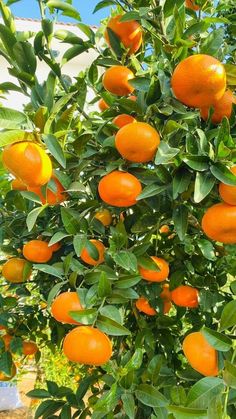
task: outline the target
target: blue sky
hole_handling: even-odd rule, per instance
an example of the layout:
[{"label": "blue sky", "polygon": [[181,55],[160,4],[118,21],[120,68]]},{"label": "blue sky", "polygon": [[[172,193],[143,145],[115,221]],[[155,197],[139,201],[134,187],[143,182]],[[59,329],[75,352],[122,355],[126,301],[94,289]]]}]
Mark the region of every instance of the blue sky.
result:
[{"label": "blue sky", "polygon": [[[94,14],[92,14],[94,8],[99,1],[100,0],[73,0],[73,4],[78,10],[80,12],[83,23],[94,25],[98,25],[101,19],[109,15],[109,8],[105,8],[99,11]],[[35,0],[22,0],[10,6],[12,11],[13,11],[14,15],[19,17],[36,18],[40,18],[39,11],[38,2]],[[74,21],[61,15],[60,20],[63,21]]]}]

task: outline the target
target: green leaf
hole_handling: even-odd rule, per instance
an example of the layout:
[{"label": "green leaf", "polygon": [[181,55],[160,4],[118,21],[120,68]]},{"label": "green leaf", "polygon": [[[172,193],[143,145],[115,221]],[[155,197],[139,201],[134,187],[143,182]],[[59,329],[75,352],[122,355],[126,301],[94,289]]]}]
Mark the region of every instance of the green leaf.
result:
[{"label": "green leaf", "polygon": [[[208,408],[207,415],[208,419],[222,419],[223,415],[223,410],[222,399],[221,395],[214,397],[210,400]],[[225,419],[227,419],[226,417]]]},{"label": "green leaf", "polygon": [[[60,111],[64,108],[64,106],[69,104],[71,100],[74,95],[74,92],[70,93],[69,93],[60,98],[55,104],[52,109],[49,117],[44,127],[44,134],[49,134],[51,129],[51,126],[53,122],[57,116]],[[54,86],[54,77],[52,80]],[[52,94],[51,91],[50,94]]]},{"label": "green leaf", "polygon": [[216,350],[226,352],[230,350],[232,345],[232,341],[229,337],[218,332],[214,330],[208,328],[204,326],[201,330],[207,340],[211,346],[213,346]]},{"label": "green leaf", "polygon": [[201,48],[200,46],[200,51],[202,54],[206,54],[218,57],[219,56],[219,52],[224,40],[224,36],[225,32],[224,28],[221,27],[216,30],[211,31],[202,43]]},{"label": "green leaf", "polygon": [[10,376],[11,376],[12,370],[12,357],[9,351],[5,352],[0,355],[0,371],[4,373],[5,375]]},{"label": "green leaf", "polygon": [[11,58],[13,61],[14,59],[13,48],[16,42],[16,38],[9,28],[8,27],[3,25],[4,24],[0,24],[0,38],[8,54]]},{"label": "green leaf", "polygon": [[110,295],[112,291],[111,284],[110,280],[108,278],[106,273],[104,272],[102,272],[100,276],[98,284],[98,288],[97,293],[98,293],[98,297],[103,298],[104,298]]},{"label": "green leaf", "polygon": [[218,162],[213,165],[210,166],[210,170],[213,175],[220,181],[228,185],[236,186],[236,176],[223,164]]},{"label": "green leaf", "polygon": [[207,412],[207,410],[199,409],[195,409],[187,407],[177,406],[169,405],[168,407],[168,411],[174,413],[174,415],[175,419],[208,419]]},{"label": "green leaf", "polygon": [[99,315],[96,323],[97,327],[102,331],[110,335],[117,336],[129,335],[131,334],[130,331],[119,323],[105,316],[101,315]]},{"label": "green leaf", "polygon": [[176,199],[178,196],[180,194],[187,190],[191,180],[191,175],[188,170],[187,170],[183,168],[179,168],[175,174],[173,180],[173,199]]},{"label": "green leaf", "polygon": [[93,13],[94,13],[102,9],[103,8],[113,5],[116,5],[116,1],[114,0],[103,0],[98,3],[93,11]]},{"label": "green leaf", "polygon": [[62,279],[62,276],[61,271],[54,267],[46,264],[35,264],[33,265],[34,269],[35,269],[48,274],[58,278]]},{"label": "green leaf", "polygon": [[66,159],[64,155],[64,153],[58,140],[55,136],[51,134],[46,134],[48,135],[42,135],[43,140],[45,143],[48,149],[52,155],[58,162],[63,168],[66,168]]},{"label": "green leaf", "polygon": [[111,28],[107,27],[107,31],[110,43],[110,45],[113,50],[117,56],[117,57],[121,57],[123,53],[123,48],[122,50],[120,39]]},{"label": "green leaf", "polygon": [[124,367],[125,369],[129,371],[133,370],[137,370],[141,367],[143,359],[143,351],[141,348],[137,348],[131,358]]},{"label": "green leaf", "polygon": [[3,129],[16,129],[22,127],[22,126],[27,124],[27,116],[23,113],[16,110],[10,108],[0,107],[0,128]]},{"label": "green leaf", "polygon": [[197,244],[201,251],[204,257],[209,260],[214,260],[216,259],[215,250],[214,246],[213,246],[212,242],[209,241],[205,239],[199,239],[197,243]]},{"label": "green leaf", "polygon": [[35,389],[30,391],[26,394],[27,396],[28,397],[29,397],[33,399],[39,399],[50,398],[51,396],[49,392],[43,389]]},{"label": "green leaf", "polygon": [[215,180],[213,176],[209,173],[205,173],[197,172],[196,175],[194,193],[194,201],[197,203],[201,202],[211,191],[215,183]]},{"label": "green leaf", "polygon": [[168,144],[163,141],[162,140],[159,146],[156,155],[155,160],[155,164],[157,164],[157,165],[165,163],[171,160],[178,154],[180,150],[177,148],[170,147]]},{"label": "green leaf", "polygon": [[50,240],[48,244],[50,246],[51,246],[56,243],[57,243],[63,239],[63,238],[68,237],[70,236],[64,232],[62,232],[58,231],[60,232],[55,233]]},{"label": "green leaf", "polygon": [[74,237],[73,241],[73,245],[77,256],[80,257],[82,251],[85,247],[86,241],[87,241],[87,237],[86,234],[78,234]]},{"label": "green leaf", "polygon": [[35,413],[35,419],[39,419],[41,417],[48,418],[52,417],[52,415],[62,408],[62,407],[65,403],[65,401],[61,401],[45,400],[39,405]]},{"label": "green leaf", "polygon": [[79,216],[77,212],[69,208],[67,208],[61,207],[61,215],[63,224],[68,234],[73,234],[73,235],[79,232],[80,228],[80,226],[78,218]]},{"label": "green leaf", "polygon": [[29,42],[17,42],[14,44],[13,51],[14,55],[18,65],[22,71],[28,74],[34,75],[36,70],[37,64],[36,57],[34,52],[34,48],[32,46]]},{"label": "green leaf", "polygon": [[125,289],[129,288],[135,285],[141,281],[141,277],[138,275],[130,275],[130,276],[120,279],[119,280],[115,282],[116,288]]},{"label": "green leaf", "polygon": [[52,302],[60,290],[66,282],[67,281],[65,281],[55,284],[53,288],[52,287],[48,295],[47,301],[47,305],[48,309],[50,307]]},{"label": "green leaf", "polygon": [[208,169],[209,167],[208,163],[209,159],[208,157],[202,156],[185,156],[187,157],[183,157],[183,161],[191,168],[198,171],[204,171]]},{"label": "green leaf", "polygon": [[139,91],[148,92],[150,85],[150,79],[145,77],[136,77],[131,80],[129,80],[129,82],[133,87]]},{"label": "green leaf", "polygon": [[36,194],[32,192],[26,191],[22,191],[20,192],[23,197],[33,202],[35,202],[41,204],[41,200],[39,196]]},{"label": "green leaf", "polygon": [[74,46],[68,49],[64,54],[62,58],[62,65],[65,65],[67,62],[76,57],[82,53],[86,51],[91,47],[89,43],[84,42],[83,44],[77,45]]},{"label": "green leaf", "polygon": [[179,206],[174,208],[173,212],[173,216],[172,216],[174,223],[175,228],[178,235],[181,241],[184,241],[187,230],[188,224],[188,209],[186,206],[182,205]]},{"label": "green leaf", "polygon": [[120,251],[120,252],[113,255],[113,258],[116,263],[120,266],[129,271],[131,270],[132,271],[136,272],[137,270],[137,259],[135,255],[128,251]]},{"label": "green leaf", "polygon": [[135,393],[136,398],[142,403],[145,405],[153,407],[164,407],[168,405],[168,400],[164,397],[162,393],[159,392],[157,388],[151,385],[147,384],[141,384],[137,386]]},{"label": "green leaf", "polygon": [[129,419],[131,419],[135,418],[135,412],[136,408],[135,407],[135,403],[133,395],[130,393],[124,393],[121,397],[121,399],[123,403],[123,408],[125,412]]},{"label": "green leaf", "polygon": [[188,407],[194,408],[203,409],[207,408],[211,399],[219,394],[223,391],[224,387],[223,380],[217,377],[204,377],[192,386],[188,394],[186,403]]},{"label": "green leaf", "polygon": [[137,199],[138,201],[144,199],[148,198],[149,197],[155,196],[161,193],[167,189],[168,185],[163,185],[149,184],[151,185],[147,185],[138,196]]},{"label": "green leaf", "polygon": [[71,17],[75,19],[80,21],[81,19],[79,12],[74,7],[69,4],[59,0],[51,0],[47,1],[47,7],[50,8],[55,8],[62,11],[63,12],[62,15]]},{"label": "green leaf", "polygon": [[4,92],[14,91],[21,92],[22,92],[22,89],[18,86],[11,82],[2,82],[4,83],[0,83],[0,90]]},{"label": "green leaf", "polygon": [[231,86],[236,86],[236,65],[226,63],[228,64],[224,64],[225,69],[226,73],[227,80],[227,84]]},{"label": "green leaf", "polygon": [[98,313],[97,309],[93,308],[89,309],[86,309],[78,311],[70,311],[69,314],[73,319],[81,323],[86,325],[90,325],[93,324],[97,317]]},{"label": "green leaf", "polygon": [[120,312],[116,307],[111,305],[106,305],[108,306],[103,306],[103,307],[99,309],[100,314],[111,319],[116,321],[117,323],[122,324],[122,318]]},{"label": "green leaf", "polygon": [[232,300],[234,301],[231,301],[225,305],[221,315],[220,327],[220,331],[223,331],[232,327],[236,325],[236,300]]},{"label": "green leaf", "polygon": [[0,134],[0,147],[4,147],[5,146],[13,143],[22,141],[26,140],[29,141],[34,139],[34,137],[33,133],[29,133],[25,131],[21,130],[10,130],[6,131],[1,131]]},{"label": "green leaf", "polygon": [[226,360],[224,361],[225,367],[223,371],[223,378],[226,385],[232,388],[236,389],[236,366],[234,365],[230,362]]},{"label": "green leaf", "polygon": [[33,228],[36,222],[39,215],[47,208],[47,204],[42,206],[34,209],[28,214],[26,220],[26,224],[29,232],[30,231],[33,229]]}]

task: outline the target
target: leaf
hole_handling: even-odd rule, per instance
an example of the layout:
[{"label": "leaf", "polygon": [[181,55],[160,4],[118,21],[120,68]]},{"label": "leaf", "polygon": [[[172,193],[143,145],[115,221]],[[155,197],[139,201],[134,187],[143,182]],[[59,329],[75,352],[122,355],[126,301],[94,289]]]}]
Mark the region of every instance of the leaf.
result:
[{"label": "leaf", "polygon": [[[51,129],[51,126],[54,120],[58,114],[64,107],[64,106],[69,104],[71,100],[74,95],[74,92],[70,93],[69,93],[60,98],[55,104],[52,109],[49,117],[44,127],[44,134],[49,134]],[[54,79],[53,77],[53,81],[54,83]]]},{"label": "leaf", "polygon": [[48,418],[52,417],[52,415],[62,408],[62,407],[65,403],[65,401],[61,401],[45,400],[39,405],[35,413],[35,419],[39,419],[41,417]]},{"label": "leaf", "polygon": [[135,393],[136,398],[142,403],[145,405],[153,407],[164,407],[168,405],[168,400],[159,392],[157,388],[151,385],[147,384],[141,384],[137,386]]},{"label": "leaf", "polygon": [[143,359],[143,351],[141,348],[137,348],[131,358],[127,363],[124,368],[129,371],[133,370],[137,370],[141,367]]},{"label": "leaf", "polygon": [[178,154],[180,150],[177,148],[170,147],[168,144],[163,141],[162,140],[159,146],[156,155],[155,160],[155,164],[157,164],[157,165],[165,163],[171,160]]},{"label": "leaf", "polygon": [[120,266],[129,271],[131,270],[132,271],[136,272],[137,270],[137,259],[135,255],[128,251],[120,251],[120,252],[113,255],[113,258],[116,263]]},{"label": "leaf", "polygon": [[48,1],[47,2],[47,7],[50,8],[54,8],[58,9],[62,11],[64,16],[68,16],[80,21],[81,19],[79,12],[74,7],[69,4],[59,0],[50,0]]},{"label": "leaf", "polygon": [[234,301],[231,301],[225,305],[221,315],[220,326],[220,331],[223,331],[232,327],[236,325],[236,300],[232,300]]},{"label": "leaf", "polygon": [[144,188],[143,188],[142,192],[138,195],[137,200],[145,199],[149,197],[155,196],[161,193],[167,189],[168,185],[161,185],[152,184],[148,185]]},{"label": "leaf", "polygon": [[77,234],[80,229],[80,227],[78,217],[78,213],[75,211],[69,208],[67,208],[61,207],[61,215],[63,224],[68,234]]},{"label": "leaf", "polygon": [[116,5],[116,1],[114,0],[103,0],[98,3],[93,11],[93,14],[102,9],[103,8],[113,5]]},{"label": "leaf", "polygon": [[18,142],[25,140],[29,141],[34,139],[34,137],[33,133],[29,133],[22,130],[10,130],[6,131],[0,131],[0,147],[4,147],[5,146],[13,143]]},{"label": "leaf", "polygon": [[62,279],[62,276],[61,271],[54,267],[50,265],[44,264],[35,264],[33,265],[34,269],[35,269],[43,272],[58,278]]},{"label": "leaf", "polygon": [[116,307],[111,305],[106,305],[108,306],[103,306],[103,307],[99,309],[100,314],[111,319],[116,321],[117,323],[122,324],[122,318],[120,312]]},{"label": "leaf", "polygon": [[208,419],[222,419],[223,413],[222,399],[221,395],[214,397],[210,400],[208,408],[207,415]]},{"label": "leaf", "polygon": [[133,395],[130,393],[124,393],[121,397],[121,399],[123,403],[123,408],[126,414],[129,418],[129,419],[133,419],[135,416],[135,412],[136,408],[135,407],[135,403]]},{"label": "leaf", "polygon": [[204,257],[209,260],[214,260],[216,259],[215,250],[214,246],[213,246],[212,242],[209,241],[205,239],[199,239],[197,243],[197,244],[201,251]]},{"label": "leaf", "polygon": [[231,86],[236,86],[236,65],[226,63],[228,64],[224,64],[225,69],[226,73],[227,80],[227,84]]},{"label": "leaf", "polygon": [[30,231],[33,229],[33,228],[36,222],[39,215],[47,208],[47,204],[42,206],[34,209],[28,214],[26,220],[26,224],[29,232]]},{"label": "leaf", "polygon": [[27,116],[23,113],[19,111],[10,108],[0,107],[0,128],[3,129],[15,129],[19,128],[23,125],[27,125]]},{"label": "leaf", "polygon": [[25,41],[26,42],[16,42],[13,47],[13,52],[17,63],[21,70],[22,71],[28,74],[33,75],[35,74],[37,65],[36,57],[34,51],[34,49],[30,43]]},{"label": "leaf", "polygon": [[141,277],[138,275],[133,276],[133,275],[126,278],[120,279],[119,280],[115,282],[116,288],[126,289],[131,287],[135,285],[141,281]]},{"label": "leaf", "polygon": [[48,135],[42,135],[42,138],[46,145],[48,149],[52,155],[58,162],[63,168],[66,168],[66,159],[64,155],[64,153],[58,140],[55,136],[51,134],[46,134]]},{"label": "leaf", "polygon": [[35,202],[41,204],[41,200],[39,196],[32,192],[26,191],[22,191],[20,192],[23,197],[33,202]]},{"label": "leaf", "polygon": [[184,241],[187,230],[188,222],[188,209],[186,206],[182,205],[179,206],[174,208],[173,213],[173,218],[175,229],[181,241]]},{"label": "leaf", "polygon": [[236,389],[236,366],[234,365],[230,362],[226,360],[224,361],[225,367],[223,371],[223,378],[226,385],[232,388]]},{"label": "leaf", "polygon": [[130,331],[119,323],[105,316],[101,315],[99,315],[97,319],[96,326],[102,331],[110,335],[117,336],[130,335],[131,333]]},{"label": "leaf", "polygon": [[103,298],[104,298],[110,295],[112,291],[111,283],[107,276],[105,272],[102,272],[100,276],[98,284],[98,288],[97,293],[98,291],[98,297]]},{"label": "leaf", "polygon": [[117,56],[117,57],[121,57],[123,53],[123,48],[122,50],[120,39],[116,34],[111,28],[107,27],[107,32],[109,39],[110,45],[113,50]]},{"label": "leaf", "polygon": [[208,163],[209,159],[208,157],[202,156],[185,156],[187,157],[183,157],[183,161],[191,168],[198,171],[204,171],[208,169],[209,167]]},{"label": "leaf", "polygon": [[77,256],[80,257],[82,251],[85,247],[86,241],[87,241],[87,237],[86,234],[78,234],[74,237],[73,241],[73,245]]},{"label": "leaf", "polygon": [[232,341],[229,337],[218,332],[214,330],[208,328],[204,326],[201,330],[201,331],[207,340],[210,345],[213,346],[216,350],[226,352],[230,350],[231,349]]},{"label": "leaf", "polygon": [[177,406],[169,405],[168,408],[168,412],[173,412],[174,414],[175,419],[208,419],[207,412],[206,410],[200,409],[195,409],[187,407]]},{"label": "leaf", "polygon": [[192,386],[188,394],[186,403],[188,407],[195,408],[204,409],[208,407],[211,398],[216,396],[222,392],[224,388],[223,380],[217,377],[204,377]]},{"label": "leaf", "polygon": [[60,290],[66,282],[64,281],[59,283],[58,283],[54,285],[54,286],[50,291],[48,295],[47,301],[47,305],[48,309],[50,307],[52,302]]},{"label": "leaf", "polygon": [[191,175],[188,170],[187,170],[183,168],[179,168],[175,174],[173,180],[173,199],[176,199],[178,196],[180,194],[187,190],[191,180]]},{"label": "leaf", "polygon": [[76,57],[82,53],[86,51],[91,47],[89,43],[84,42],[83,44],[77,45],[74,46],[68,49],[64,54],[62,58],[62,65],[64,65],[72,59]]},{"label": "leaf", "polygon": [[213,176],[209,173],[205,173],[197,172],[196,175],[194,193],[194,201],[197,203],[201,202],[211,191],[215,183],[215,180]]},{"label": "leaf", "polygon": [[213,165],[210,166],[210,170],[213,175],[220,181],[228,185],[236,186],[236,176],[223,164],[218,162]]},{"label": "leaf", "polygon": [[204,40],[200,48],[200,52],[203,54],[207,54],[218,57],[220,49],[223,43],[224,39],[224,35],[225,33],[224,28],[221,27],[216,30],[211,31],[208,35]]},{"label": "leaf", "polygon": [[26,395],[27,397],[38,399],[50,398],[51,396],[49,392],[43,389],[36,389],[29,391]]},{"label": "leaf", "polygon": [[12,370],[12,357],[9,351],[5,352],[0,355],[0,371],[7,375],[7,376],[11,376]]},{"label": "leaf", "polygon": [[57,243],[63,239],[63,238],[68,237],[70,236],[66,233],[62,232],[58,231],[60,232],[55,233],[50,240],[48,244],[50,246],[51,246],[56,243]]},{"label": "leaf", "polygon": [[86,309],[78,311],[70,311],[69,314],[73,319],[81,323],[86,325],[90,325],[93,324],[97,317],[98,313],[97,309],[93,308],[89,309]]},{"label": "leaf", "polygon": [[150,85],[150,79],[146,77],[136,77],[131,80],[129,80],[129,84],[130,84],[136,89],[139,91],[148,92]]}]

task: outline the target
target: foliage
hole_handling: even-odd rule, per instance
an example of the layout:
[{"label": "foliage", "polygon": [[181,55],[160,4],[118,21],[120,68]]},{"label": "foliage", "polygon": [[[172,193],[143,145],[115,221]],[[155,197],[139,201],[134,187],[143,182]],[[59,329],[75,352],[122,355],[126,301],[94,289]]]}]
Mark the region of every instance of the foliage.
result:
[{"label": "foliage", "polygon": [[[48,149],[59,180],[68,191],[69,201],[57,206],[40,205],[33,194],[10,190],[9,174],[1,167],[1,250],[6,255],[17,255],[24,243],[39,236],[51,243],[62,242],[62,247],[48,264],[33,265],[33,279],[28,283],[10,285],[2,279],[1,288],[21,298],[1,297],[0,323],[11,329],[17,337],[38,339],[39,345],[46,345],[54,352],[72,326],[59,324],[50,315],[50,305],[57,293],[67,290],[76,290],[86,311],[74,315],[85,324],[93,324],[113,338],[113,358],[108,364],[88,372],[89,368],[83,366],[84,376],[75,390],[51,383],[47,389],[35,390],[30,396],[43,399],[34,417],[50,418],[59,410],[61,418],[75,417],[110,418],[227,418],[236,416],[235,393],[236,384],[235,353],[235,282],[227,283],[228,275],[236,276],[235,245],[223,246],[206,239],[200,227],[200,222],[206,208],[219,201],[218,188],[219,181],[235,185],[235,179],[226,167],[236,160],[235,150],[236,128],[235,113],[216,127],[200,120],[199,112],[187,108],[174,98],[170,86],[170,77],[178,62],[197,51],[210,54],[225,62],[230,87],[236,86],[236,45],[227,42],[235,27],[227,1],[214,2],[202,0],[196,2],[203,7],[198,13],[185,9],[183,0],[141,0],[99,1],[96,11],[110,4],[128,20],[134,18],[141,23],[144,34],[144,47],[135,55],[129,56],[117,40],[113,42],[113,52],[103,41],[104,23],[96,32],[81,22],[79,14],[69,1],[38,1],[42,15],[42,30],[35,34],[16,31],[13,16],[4,1],[0,0],[0,8],[4,22],[0,27],[0,51],[16,83],[1,83],[2,94],[15,90],[23,92],[30,101],[23,112],[0,108],[0,146],[25,139],[39,142]],[[131,164],[121,159],[114,146],[114,117],[125,112],[134,115],[138,120],[148,122],[160,132],[161,142],[153,164]],[[96,210],[103,206],[96,189],[102,176],[117,168],[127,170],[141,181],[143,190],[136,205],[128,209],[110,207],[114,224],[107,229],[94,217]],[[147,256],[158,255],[170,263],[170,289],[186,282],[200,290],[200,305],[198,309],[173,308],[169,315],[162,315],[161,285],[142,281],[137,270],[137,262],[150,263]],[[205,338],[219,351],[220,377],[203,377],[188,366],[182,352],[181,344],[187,332],[204,328]],[[134,85],[137,102],[114,96],[104,91],[101,80],[101,71],[121,62],[135,73]],[[104,263],[96,267],[85,266],[79,257],[83,248],[92,237],[101,240],[107,248]],[[94,50],[98,55],[91,66],[71,81],[63,72],[63,65],[84,52]],[[54,23],[60,13],[73,18],[83,34],[83,39],[68,31],[57,31]],[[102,97],[111,106],[104,113],[88,112],[87,89],[93,89],[95,96],[93,104]],[[160,313],[151,318],[137,312],[134,301],[144,295]],[[69,45],[61,61],[57,62],[52,49],[52,41],[54,37]],[[43,61],[50,67],[47,79],[41,84],[37,77],[37,60]],[[1,345],[0,368],[9,374],[9,358]],[[41,310],[38,303],[30,303],[30,295],[35,292],[48,306],[48,310]],[[169,235],[159,235],[159,227],[168,223],[171,231]],[[87,393],[87,405],[82,399]],[[125,220],[119,219],[122,212]]]}]

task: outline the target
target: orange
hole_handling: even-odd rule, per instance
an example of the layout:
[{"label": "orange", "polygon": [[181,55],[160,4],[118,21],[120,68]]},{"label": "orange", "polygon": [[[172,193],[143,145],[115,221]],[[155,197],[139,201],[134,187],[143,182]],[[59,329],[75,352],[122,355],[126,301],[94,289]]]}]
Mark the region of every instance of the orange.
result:
[{"label": "orange", "polygon": [[[230,118],[232,111],[232,106],[234,102],[235,104],[235,99],[233,93],[229,90],[227,90],[224,94],[218,101],[213,104],[214,111],[211,117],[211,121],[213,124],[217,124],[221,123],[222,119],[225,117]],[[201,107],[200,112],[202,119],[206,121],[208,118],[210,107]]]},{"label": "orange", "polygon": [[48,247],[52,250],[53,253],[56,252],[61,248],[62,244],[59,242],[56,243]]},{"label": "orange", "polygon": [[8,334],[5,334],[5,335],[1,337],[4,342],[5,346],[5,350],[8,351],[10,349],[10,345],[11,341],[13,338],[13,336]]},{"label": "orange", "polygon": [[136,177],[129,173],[116,170],[112,172],[105,176],[100,180],[98,188],[99,194],[102,200],[108,204],[113,206],[120,207],[128,207],[133,205],[137,203],[137,196],[142,192],[142,187],[140,181]]},{"label": "orange", "polygon": [[16,367],[14,363],[12,365],[11,371],[11,375],[9,376],[5,374],[2,372],[0,372],[0,381],[10,381],[16,374]]},{"label": "orange", "polygon": [[170,231],[170,229],[168,225],[164,225],[160,227],[159,232],[161,234],[168,234]]},{"label": "orange", "polygon": [[188,334],[185,338],[183,342],[183,351],[188,361],[192,367],[194,369],[204,376],[216,376],[218,373],[218,366],[217,351],[210,345],[201,332],[196,332]]},{"label": "orange", "polygon": [[35,342],[31,341],[25,341],[24,340],[23,345],[22,351],[25,356],[32,355],[36,354],[38,350],[38,348]]},{"label": "orange", "polygon": [[113,66],[106,70],[103,76],[103,85],[106,90],[113,94],[120,96],[126,96],[133,92],[134,90],[133,86],[128,81],[134,78],[134,73],[126,67],[124,66]]},{"label": "orange", "polygon": [[186,7],[195,11],[197,11],[201,8],[197,5],[196,5],[194,0],[185,0],[185,5]]},{"label": "orange", "polygon": [[90,244],[91,242],[96,248],[99,254],[99,258],[97,260],[92,258],[86,248],[83,249],[80,256],[83,261],[88,264],[94,266],[100,264],[104,261],[104,257],[105,247],[101,241],[97,240],[90,240]]},{"label": "orange", "polygon": [[174,303],[178,306],[183,307],[188,307],[193,308],[198,307],[199,303],[198,301],[199,295],[198,291],[197,289],[187,285],[182,285],[174,289],[171,293],[171,298]]},{"label": "orange", "polygon": [[121,128],[128,124],[135,122],[136,122],[136,119],[130,115],[126,114],[121,114],[119,115],[112,120],[113,124],[117,126],[119,128]]},{"label": "orange", "polygon": [[169,266],[167,262],[163,259],[155,256],[151,256],[151,258],[156,264],[159,269],[159,271],[152,270],[143,268],[144,267],[139,266],[139,272],[142,278],[145,280],[152,282],[161,282],[167,279],[169,274]]},{"label": "orange", "polygon": [[[137,21],[133,20],[123,22],[119,22],[122,16],[121,14],[111,18],[108,22],[107,28],[110,28],[120,40],[127,50],[129,48],[129,54],[132,54],[138,51],[142,43],[142,30],[140,25]],[[105,32],[105,38],[109,45],[110,45],[109,35],[107,29]]]},{"label": "orange", "polygon": [[[222,200],[226,203],[232,205],[236,205],[236,186],[227,185],[221,182],[219,185],[219,193]],[[230,169],[233,174],[236,175],[236,166],[234,166],[230,168]]]},{"label": "orange", "polygon": [[128,98],[128,99],[133,101],[137,101],[137,96],[134,95],[130,95]]},{"label": "orange", "polygon": [[97,211],[94,217],[95,218],[101,222],[104,226],[108,226],[110,225],[112,221],[112,217],[111,212],[107,209],[102,209],[99,211]]},{"label": "orange", "polygon": [[78,294],[75,292],[63,292],[55,298],[51,306],[51,312],[53,317],[59,322],[64,323],[75,324],[79,324],[76,320],[72,319],[72,318],[69,314],[70,311],[78,311],[83,310]]},{"label": "orange", "polygon": [[133,162],[142,163],[152,160],[155,154],[157,149],[160,142],[160,137],[157,131],[150,125],[146,123],[142,122],[136,122],[135,124],[131,123],[131,124],[126,125],[117,132],[115,139],[115,145],[119,153],[126,159]]},{"label": "orange", "polygon": [[52,250],[48,245],[48,243],[41,240],[31,240],[23,246],[23,254],[26,259],[32,262],[39,263],[45,263],[49,261],[52,257]]},{"label": "orange", "polygon": [[11,189],[14,190],[23,191],[27,190],[27,187],[21,180],[17,179],[13,179],[11,182]]},{"label": "orange", "polygon": [[64,188],[57,178],[53,175],[52,178],[55,184],[56,190],[56,192],[54,192],[50,189],[47,186],[46,192],[46,196],[45,198],[45,193],[43,193],[41,187],[28,187],[28,190],[35,193],[37,195],[38,195],[42,203],[43,204],[47,203],[50,205],[55,205],[65,201],[67,199],[67,195]]},{"label": "orange", "polygon": [[226,75],[224,67],[217,59],[211,56],[203,54],[197,54],[188,57],[180,62],[174,70],[171,80],[172,89],[177,99],[181,102],[190,107],[208,107],[220,100],[225,92],[226,86]]},{"label": "orange", "polygon": [[163,291],[161,292],[160,296],[163,300],[163,314],[168,314],[172,306],[171,299],[171,292],[169,290],[169,284],[163,284],[162,287]]},{"label": "orange", "polygon": [[64,340],[63,347],[64,353],[69,360],[73,362],[77,362],[81,364],[99,366],[104,364],[108,362],[112,355],[112,344],[110,340],[107,335],[102,332],[98,329],[88,326],[79,326],[74,329],[68,333]]},{"label": "orange", "polygon": [[3,162],[6,168],[17,178],[27,185],[33,187],[43,185],[47,183],[50,179],[52,175],[52,165],[51,161],[49,157],[44,150],[38,145],[34,143],[26,141],[22,141],[24,142],[19,142],[9,145],[4,148],[2,156]]},{"label": "orange", "polygon": [[207,209],[202,219],[202,228],[207,237],[213,240],[218,241],[222,243],[228,244],[232,244],[236,243],[236,207],[225,203],[220,203],[214,205]]},{"label": "orange", "polygon": [[157,314],[156,310],[151,307],[147,299],[143,297],[140,297],[136,302],[135,304],[137,308],[139,311],[144,313],[150,316],[156,315]]},{"label": "orange", "polygon": [[[23,277],[25,267],[27,263],[27,261],[23,259],[17,258],[11,258],[3,265],[2,270],[2,274],[5,279],[10,282],[15,283],[19,283],[24,282]],[[31,271],[29,271],[26,278],[24,279],[26,280],[30,277],[31,273]]]},{"label": "orange", "polygon": [[98,106],[99,108],[102,112],[109,108],[109,105],[104,101],[105,100],[101,98],[98,102]]}]

